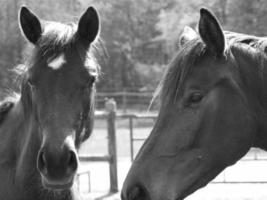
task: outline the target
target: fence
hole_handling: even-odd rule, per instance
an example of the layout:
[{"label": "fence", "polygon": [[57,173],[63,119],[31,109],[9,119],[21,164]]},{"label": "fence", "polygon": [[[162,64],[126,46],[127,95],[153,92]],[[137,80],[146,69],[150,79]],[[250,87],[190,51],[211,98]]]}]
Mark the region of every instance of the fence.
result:
[{"label": "fence", "polygon": [[[130,143],[131,161],[135,160],[134,159],[134,143],[137,141],[143,141],[147,139],[148,138],[142,137],[135,137],[133,124],[133,120],[135,120],[142,119],[140,120],[147,119],[154,119],[154,121],[157,117],[157,115],[145,115],[127,114],[123,114],[119,115],[120,118],[129,119],[129,125]],[[212,181],[211,184],[267,184],[267,180],[265,181],[228,181],[226,177],[227,177],[227,175],[226,171],[223,171],[221,175],[222,175],[223,179],[219,181],[217,180]],[[244,157],[238,162],[243,162],[262,161],[267,162],[267,155],[263,156],[259,156],[259,153],[257,149],[253,149],[247,154],[248,155]]]},{"label": "fence", "polygon": [[[132,110],[142,110],[147,109],[153,96],[153,92],[152,91],[140,92],[131,92],[124,90],[123,90],[119,92],[103,92],[97,93],[96,100],[96,107],[101,110],[106,107],[105,106],[105,100],[108,98],[113,98],[116,102],[119,109],[123,111],[123,113],[127,113],[127,111]],[[156,102],[152,108],[155,109],[157,108],[157,104]]]},{"label": "fence", "polygon": [[[108,145],[108,155],[95,156],[78,154],[80,161],[85,162],[108,162],[109,166],[110,184],[110,193],[114,193],[118,191],[118,183],[117,160],[117,156],[116,133],[116,120],[123,119],[129,119],[129,123],[130,145],[130,150],[131,162],[134,158],[134,142],[137,141],[145,140],[145,138],[138,138],[134,137],[134,132],[133,119],[156,119],[156,115],[152,114],[148,115],[126,114],[120,114],[116,112],[117,108],[116,103],[113,99],[109,99],[105,101],[105,112],[99,112],[95,115],[95,119],[102,119],[107,120]],[[90,171],[82,171],[78,173],[78,189],[79,187],[79,177],[83,175],[88,175],[88,186],[90,192]]]},{"label": "fence", "polygon": [[[108,162],[109,164],[110,184],[110,193],[114,193],[118,192],[118,186],[117,165],[117,160],[116,139],[115,121],[116,117],[116,103],[115,105],[113,101],[107,101],[106,104],[106,112],[99,114],[98,113],[95,117],[98,119],[106,119],[107,121],[108,142],[108,155],[97,156],[81,155],[80,153],[79,157],[80,161],[89,162]],[[88,174],[88,180],[89,178],[88,186],[90,189],[90,173],[91,172],[88,171],[84,172],[79,172],[78,175],[78,179],[83,174]],[[79,179],[78,181],[78,189],[79,187]]]},{"label": "fence", "polygon": [[131,161],[135,160],[134,159],[134,143],[137,141],[143,141],[147,138],[141,137],[135,137],[134,133],[133,120],[138,119],[151,119],[156,120],[157,116],[156,114],[148,114],[144,115],[132,114],[122,114],[118,116],[118,118],[127,119],[129,119],[129,125],[130,143],[130,151]]},{"label": "fence", "polygon": [[[116,102],[113,100],[109,100],[105,102],[106,112],[96,115],[96,119],[103,119],[107,120],[108,142],[108,155],[98,156],[79,155],[81,161],[98,162],[109,162],[110,186],[110,192],[113,193],[118,191],[117,160],[117,156],[116,133],[116,121],[120,119],[129,119],[129,125],[128,123],[129,128],[130,144],[130,151],[131,161],[133,161],[135,152],[134,145],[135,141],[143,141],[147,138],[143,137],[136,137],[134,131],[134,120],[139,120],[150,119],[155,120],[158,116],[155,114],[148,114],[144,115],[136,114],[121,114],[116,112]],[[267,184],[267,181],[227,181],[226,176],[225,170],[222,175],[223,177],[222,181],[212,181],[211,184]],[[263,157],[264,156],[259,156],[257,150],[250,151],[250,157],[244,157],[240,162],[258,161],[262,161],[267,162],[267,156]],[[90,181],[89,184],[90,186]]]}]

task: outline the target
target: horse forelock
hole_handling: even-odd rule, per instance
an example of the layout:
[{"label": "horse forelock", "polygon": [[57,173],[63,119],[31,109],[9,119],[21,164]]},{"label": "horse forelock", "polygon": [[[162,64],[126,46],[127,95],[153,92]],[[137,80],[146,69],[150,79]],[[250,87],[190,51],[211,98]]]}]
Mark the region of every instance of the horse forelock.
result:
[{"label": "horse forelock", "polygon": [[189,42],[182,48],[178,52],[165,71],[164,75],[155,92],[153,97],[152,102],[159,96],[161,102],[166,101],[171,101],[175,102],[177,97],[181,94],[183,85],[186,78],[189,73],[194,65],[202,59],[207,53],[206,47],[202,41],[198,38]]},{"label": "horse forelock", "polygon": [[[100,67],[99,60],[105,58],[105,48],[103,43],[99,35],[95,40],[95,41],[91,43],[89,47],[86,47],[82,44],[76,40],[77,25],[74,23],[63,24],[58,22],[47,22],[44,29],[42,36],[37,46],[36,51],[37,59],[43,58],[48,59],[54,58],[58,56],[65,51],[76,49],[81,57],[85,62],[85,66],[88,70],[95,69],[98,74],[100,73]],[[90,62],[90,65],[86,64]]]},{"label": "horse forelock", "polygon": [[[35,45],[29,58],[26,58],[26,66],[20,65],[17,66],[14,71],[18,74],[22,74],[27,73],[28,69],[38,64],[42,60],[51,60],[59,56],[63,53],[67,51],[78,50],[80,55],[84,56],[83,60],[88,63],[89,60],[92,63],[98,74],[101,72],[100,67],[99,60],[105,60],[107,56],[105,46],[102,40],[99,36],[92,42],[88,48],[80,44],[82,42],[77,42],[76,38],[77,26],[75,23],[71,23],[65,24],[57,22],[49,22],[44,22],[43,32],[41,37],[36,45]],[[85,65],[86,69],[89,65]],[[92,69],[92,64],[91,67],[87,69]]]},{"label": "horse forelock", "polygon": [[35,49],[36,51],[38,56],[48,58],[52,56],[54,57],[58,56],[61,52],[69,48],[72,48],[72,45],[77,28],[77,26],[73,23],[65,24],[57,22],[45,22],[44,25],[43,32],[37,44]]}]

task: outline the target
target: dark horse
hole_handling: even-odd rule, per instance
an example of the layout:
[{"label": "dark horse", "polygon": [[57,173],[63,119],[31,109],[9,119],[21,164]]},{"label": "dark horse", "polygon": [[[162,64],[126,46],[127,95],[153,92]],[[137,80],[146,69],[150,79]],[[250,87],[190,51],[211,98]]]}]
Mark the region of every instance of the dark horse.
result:
[{"label": "dark horse", "polygon": [[181,200],[205,185],[227,167],[235,163],[248,152],[251,147],[257,147],[267,150],[267,38],[253,36],[223,31],[218,21],[212,13],[205,9],[201,9],[198,33],[188,27],[180,38],[181,48],[169,67],[160,85],[159,93],[161,100],[161,105],[158,118],[149,137],[139,152],[125,180],[122,192],[122,199],[127,200],[147,199],[156,200]]},{"label": "dark horse", "polygon": [[27,64],[25,71],[22,75],[21,96],[17,102],[4,103],[1,108],[0,143],[0,200],[72,200],[80,199],[74,191],[73,185],[78,166],[77,150],[82,142],[89,137],[93,124],[95,83],[99,70],[94,55],[99,28],[99,18],[95,9],[90,6],[81,17],[78,24],[65,24],[54,22],[40,21],[37,16],[25,7],[21,7],[19,19],[22,31],[27,39],[34,45],[33,53]]}]

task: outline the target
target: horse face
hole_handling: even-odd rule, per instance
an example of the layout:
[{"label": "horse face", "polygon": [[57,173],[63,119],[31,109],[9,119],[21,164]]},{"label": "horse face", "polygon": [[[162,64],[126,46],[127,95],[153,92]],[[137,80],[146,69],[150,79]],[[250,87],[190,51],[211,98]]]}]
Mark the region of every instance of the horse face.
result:
[{"label": "horse face", "polygon": [[37,158],[37,167],[40,172],[43,186],[50,189],[66,189],[71,187],[78,167],[78,158],[76,149],[79,147],[80,143],[88,137],[91,130],[93,119],[94,85],[97,75],[97,67],[94,61],[89,57],[87,51],[90,47],[91,42],[94,40],[98,33],[98,16],[94,8],[90,8],[82,15],[77,30],[67,25],[52,22],[41,24],[37,17],[26,8],[22,8],[20,18],[22,29],[27,39],[35,45],[36,55],[27,75],[25,86],[30,93],[34,114],[33,118],[37,121],[39,130],[41,145]]},{"label": "horse face", "polygon": [[[174,200],[183,199],[198,189],[204,186],[225,168],[233,164],[247,152],[252,144],[254,132],[256,128],[252,110],[240,85],[237,69],[225,51],[224,36],[216,19],[206,10],[201,10],[201,15],[199,31],[202,41],[198,38],[185,44],[170,67],[163,82],[162,90],[162,103],[157,121],[149,137],[138,154],[126,178],[122,191],[122,199],[149,199],[158,200],[167,199]],[[192,65],[188,71],[183,73],[177,69],[184,64],[187,68],[190,62]],[[180,75],[173,75],[179,71]],[[178,83],[179,88],[174,87]]]},{"label": "horse face", "polygon": [[[91,112],[93,100],[95,75],[88,72],[78,61],[78,54],[76,60],[75,58],[73,52],[69,60],[67,53],[59,55],[65,57],[66,61],[59,70],[50,69],[49,64],[41,69],[36,68],[37,74],[33,73],[29,80],[33,98],[33,102],[36,108],[36,117],[39,123],[40,129],[42,136],[42,145],[39,153],[37,165],[40,172],[48,179],[59,179],[60,182],[66,178],[72,179],[76,171],[78,165],[78,161],[76,149],[81,141],[82,132],[88,117],[90,117],[91,124],[93,120],[92,116],[87,116]],[[66,179],[65,183],[71,181]],[[39,80],[33,83],[32,80]],[[54,58],[58,60],[62,58]]]}]

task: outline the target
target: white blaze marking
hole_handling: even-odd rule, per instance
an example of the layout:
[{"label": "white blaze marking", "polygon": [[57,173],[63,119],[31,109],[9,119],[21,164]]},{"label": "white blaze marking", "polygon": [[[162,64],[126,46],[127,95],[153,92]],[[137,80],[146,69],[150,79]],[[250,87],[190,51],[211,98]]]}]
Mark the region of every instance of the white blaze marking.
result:
[{"label": "white blaze marking", "polygon": [[66,55],[62,54],[57,57],[51,60],[49,58],[48,63],[48,67],[49,67],[55,70],[60,69],[65,62],[66,64],[65,56]]}]

